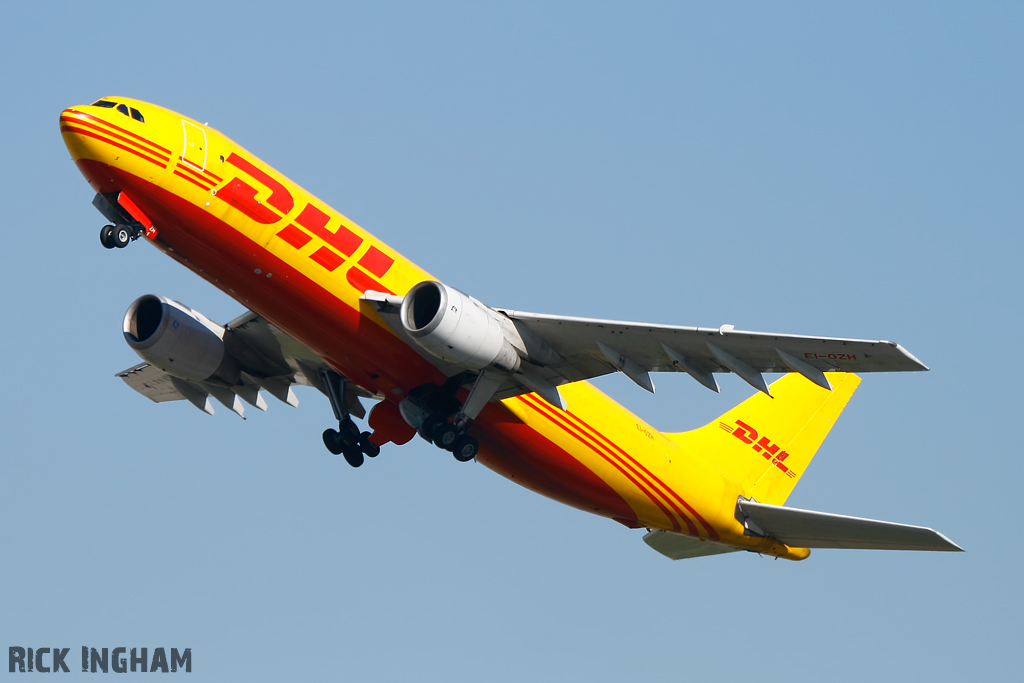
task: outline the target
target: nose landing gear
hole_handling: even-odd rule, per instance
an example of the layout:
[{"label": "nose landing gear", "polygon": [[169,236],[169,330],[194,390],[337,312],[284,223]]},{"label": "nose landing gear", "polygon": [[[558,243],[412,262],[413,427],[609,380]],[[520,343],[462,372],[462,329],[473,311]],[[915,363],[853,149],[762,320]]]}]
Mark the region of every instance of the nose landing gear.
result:
[{"label": "nose landing gear", "polygon": [[129,226],[121,224],[115,225],[108,224],[101,228],[100,235],[100,241],[103,246],[108,249],[117,248],[123,248],[128,245],[130,241],[137,239],[141,233]]}]

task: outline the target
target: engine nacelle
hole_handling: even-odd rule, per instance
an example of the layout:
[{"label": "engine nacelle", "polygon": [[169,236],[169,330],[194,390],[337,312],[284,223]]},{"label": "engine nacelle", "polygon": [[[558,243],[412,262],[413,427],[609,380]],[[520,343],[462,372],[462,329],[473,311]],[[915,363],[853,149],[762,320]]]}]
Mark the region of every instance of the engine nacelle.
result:
[{"label": "engine nacelle", "polygon": [[514,372],[520,367],[520,356],[505,334],[497,312],[466,294],[436,281],[424,281],[414,286],[403,299],[400,316],[403,328],[424,350],[441,359],[471,370],[479,370],[492,367]]},{"label": "engine nacelle", "polygon": [[194,381],[202,381],[217,377],[232,384],[238,380],[238,370],[225,348],[223,340],[225,329],[199,313],[177,302],[158,295],[145,295],[134,301],[126,312],[123,323],[123,333],[126,341],[140,357],[171,375]]}]

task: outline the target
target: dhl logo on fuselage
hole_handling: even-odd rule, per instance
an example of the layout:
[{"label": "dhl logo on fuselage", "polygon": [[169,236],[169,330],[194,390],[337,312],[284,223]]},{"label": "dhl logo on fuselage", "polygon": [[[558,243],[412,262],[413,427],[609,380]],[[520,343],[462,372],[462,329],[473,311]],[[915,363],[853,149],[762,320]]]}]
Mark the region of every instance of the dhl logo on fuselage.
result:
[{"label": "dhl logo on fuselage", "polygon": [[766,459],[770,460],[772,465],[791,478],[796,478],[796,472],[783,463],[790,456],[785,450],[780,451],[780,447],[772,442],[765,436],[759,436],[757,430],[744,422],[739,420],[735,420],[735,427],[719,421],[719,426],[724,430],[731,433],[744,443],[751,444],[753,450]]},{"label": "dhl logo on fuselage", "polygon": [[[264,203],[256,199],[259,190],[236,175],[220,188],[211,190],[213,196],[227,203],[257,223],[268,225],[281,221],[295,206],[294,198],[286,186],[262,169],[236,153],[231,153],[225,160],[271,192]],[[296,218],[277,232],[275,236],[297,250],[306,246],[315,236],[326,243],[310,254],[310,259],[329,272],[335,271],[362,246],[364,239],[340,222],[333,231],[328,228],[332,217],[312,203],[307,203]],[[370,290],[392,293],[375,278],[383,278],[396,261],[375,246],[371,246],[346,273],[347,282],[361,293]]]},{"label": "dhl logo on fuselage", "polygon": [[[173,174],[228,204],[256,223],[270,225],[281,221],[295,206],[294,198],[286,186],[268,172],[236,153],[221,158],[270,192],[264,204],[256,198],[261,191],[237,175],[226,181],[206,168],[197,166],[180,155],[172,156],[171,150],[137,134],[94,115],[76,110],[69,110],[60,117],[61,130],[92,138],[135,156],[164,170],[173,163]],[[315,235],[326,244],[310,254],[310,259],[329,272],[334,272],[356,253],[365,240],[339,221],[335,231],[328,229],[331,217],[312,203],[307,203],[295,220],[278,231],[275,235],[297,250],[307,245]],[[368,290],[393,293],[379,282],[396,261],[372,244],[365,253],[346,272],[346,281],[361,294]],[[146,234],[153,239],[158,232],[151,229]]]}]

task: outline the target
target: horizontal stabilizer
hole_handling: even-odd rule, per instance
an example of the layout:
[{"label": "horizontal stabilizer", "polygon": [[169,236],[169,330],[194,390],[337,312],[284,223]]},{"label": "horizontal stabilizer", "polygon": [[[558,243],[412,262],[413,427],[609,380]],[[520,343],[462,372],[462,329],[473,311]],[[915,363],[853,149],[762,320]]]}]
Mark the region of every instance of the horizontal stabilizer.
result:
[{"label": "horizontal stabilizer", "polygon": [[648,532],[643,538],[644,542],[660,553],[673,560],[687,559],[733,552],[737,552],[738,549],[708,541],[692,538],[668,531],[660,530]]},{"label": "horizontal stabilizer", "polygon": [[759,528],[766,535],[792,547],[819,548],[908,550],[949,551],[963,551],[943,535],[929,528],[786,507],[744,500],[740,500],[737,506],[741,516],[746,517],[749,529]]}]

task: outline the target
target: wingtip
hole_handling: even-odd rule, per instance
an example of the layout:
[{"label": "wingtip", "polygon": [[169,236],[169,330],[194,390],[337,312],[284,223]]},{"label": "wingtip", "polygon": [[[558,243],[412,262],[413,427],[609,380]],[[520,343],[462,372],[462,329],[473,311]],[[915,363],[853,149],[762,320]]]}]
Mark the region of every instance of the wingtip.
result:
[{"label": "wingtip", "polygon": [[946,549],[947,551],[956,552],[966,552],[964,549],[952,541],[946,536],[940,532],[933,530],[936,535],[943,541],[951,547]]},{"label": "wingtip", "polygon": [[906,357],[910,361],[917,366],[916,371],[928,371],[931,369],[921,361],[904,347],[897,343],[892,341],[885,341],[884,343],[888,344],[896,349]]}]

